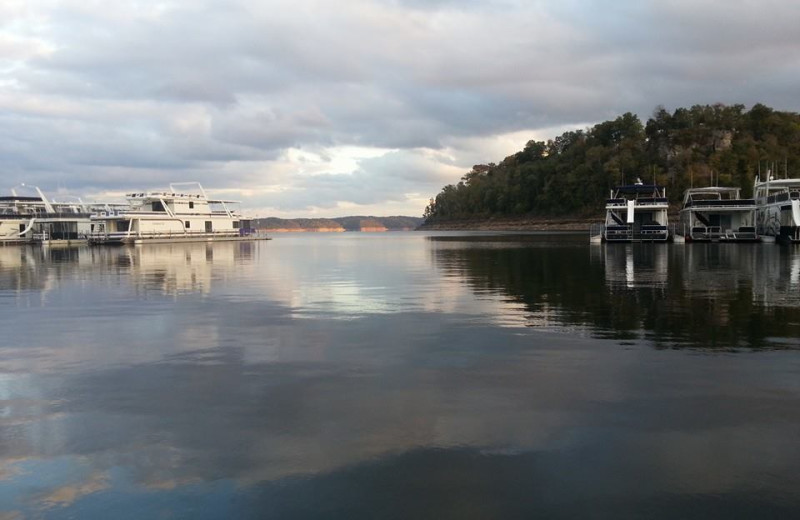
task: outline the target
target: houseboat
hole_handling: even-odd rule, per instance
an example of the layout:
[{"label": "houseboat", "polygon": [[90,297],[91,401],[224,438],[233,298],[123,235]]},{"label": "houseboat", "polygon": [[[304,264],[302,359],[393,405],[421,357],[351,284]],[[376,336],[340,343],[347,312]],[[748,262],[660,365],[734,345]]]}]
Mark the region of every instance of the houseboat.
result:
[{"label": "houseboat", "polygon": [[90,210],[81,202],[61,203],[49,200],[38,187],[31,187],[37,195],[21,196],[12,188],[10,196],[0,196],[0,244],[37,244],[46,245],[71,244],[85,242],[90,229]]},{"label": "houseboat", "polygon": [[757,177],[754,184],[754,196],[757,207],[757,232],[768,239],[791,243],[800,243],[800,179],[796,178],[782,179],[773,179],[769,174],[766,181],[762,181]]},{"label": "houseboat", "polygon": [[[209,198],[200,183],[172,183],[167,191],[155,191],[126,194],[129,207],[100,213],[92,216],[89,242],[95,244],[131,244],[183,242],[251,240],[264,237],[252,232],[249,220],[243,220],[234,208],[239,202]],[[179,186],[187,187],[178,191]]]},{"label": "houseboat", "polygon": [[740,188],[711,186],[712,187],[692,188],[685,191],[683,199],[683,206],[680,212],[680,224],[677,232],[684,237],[687,242],[758,242],[759,236],[756,228],[757,208],[755,199],[741,199]]},{"label": "houseboat", "polygon": [[606,217],[604,225],[592,237],[592,241],[615,242],[665,242],[672,239],[668,226],[668,202],[665,188],[657,185],[638,182],[632,185],[619,186],[611,190],[610,198],[606,200]]}]

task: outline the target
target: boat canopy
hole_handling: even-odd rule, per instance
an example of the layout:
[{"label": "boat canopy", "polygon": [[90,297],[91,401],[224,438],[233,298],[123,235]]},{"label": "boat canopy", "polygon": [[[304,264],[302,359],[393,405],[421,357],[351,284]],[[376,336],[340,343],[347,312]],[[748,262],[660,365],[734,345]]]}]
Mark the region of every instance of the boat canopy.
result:
[{"label": "boat canopy", "polygon": [[687,190],[688,193],[695,194],[711,194],[734,193],[740,191],[740,188],[736,187],[727,187],[711,186],[709,187],[691,188]]},{"label": "boat canopy", "polygon": [[624,185],[615,187],[614,191],[621,194],[630,194],[651,193],[662,190],[664,187],[652,184],[634,184],[632,185]]},{"label": "boat canopy", "polygon": [[18,196],[14,195],[12,196],[0,196],[0,202],[42,202],[42,198],[33,196]]}]

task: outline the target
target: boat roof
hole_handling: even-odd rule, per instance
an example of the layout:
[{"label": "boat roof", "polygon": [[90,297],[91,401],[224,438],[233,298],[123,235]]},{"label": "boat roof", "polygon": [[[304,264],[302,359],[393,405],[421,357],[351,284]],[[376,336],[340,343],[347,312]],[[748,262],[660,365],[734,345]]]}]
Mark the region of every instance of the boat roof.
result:
[{"label": "boat roof", "polygon": [[614,190],[620,193],[651,193],[657,190],[663,189],[663,187],[658,185],[652,184],[634,184],[632,185],[623,185],[615,187]]},{"label": "boat roof", "polygon": [[126,198],[131,199],[174,199],[201,200],[210,203],[218,203],[235,204],[240,202],[234,200],[214,199],[208,198],[201,194],[192,194],[169,192],[139,192],[137,193],[130,193],[126,194]]},{"label": "boat roof", "polygon": [[760,185],[766,185],[779,187],[784,186],[796,186],[800,185],[800,178],[791,178],[787,179],[772,179],[768,181],[759,181],[755,184]]},{"label": "boat roof", "polygon": [[740,188],[734,187],[729,187],[709,186],[711,187],[691,188],[686,190],[686,194],[692,194],[715,193],[732,193],[740,190]]},{"label": "boat roof", "polygon": [[41,197],[29,196],[19,196],[13,195],[15,196],[0,196],[0,202],[42,202]]}]

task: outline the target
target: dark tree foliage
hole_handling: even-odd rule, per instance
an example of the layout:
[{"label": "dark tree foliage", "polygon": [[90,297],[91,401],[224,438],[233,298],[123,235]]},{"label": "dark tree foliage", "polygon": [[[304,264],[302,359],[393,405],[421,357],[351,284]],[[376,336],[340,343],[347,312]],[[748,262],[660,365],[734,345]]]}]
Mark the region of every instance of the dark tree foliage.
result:
[{"label": "dark tree foliage", "polygon": [[665,185],[672,204],[678,204],[684,190],[692,186],[707,186],[713,181],[717,185],[742,187],[745,195],[751,194],[753,180],[759,171],[772,170],[775,176],[800,176],[800,115],[792,112],[780,112],[758,103],[747,112],[744,106],[715,104],[680,108],[671,113],[662,106],[657,107],[644,126],[636,114],[628,113],[585,130],[570,131],[547,142],[529,141],[523,150],[508,157],[498,164],[475,165],[456,185],[448,185],[431,201],[424,214],[427,222],[522,215],[556,216],[561,215],[589,216],[601,212],[604,201],[613,186],[641,180]]}]

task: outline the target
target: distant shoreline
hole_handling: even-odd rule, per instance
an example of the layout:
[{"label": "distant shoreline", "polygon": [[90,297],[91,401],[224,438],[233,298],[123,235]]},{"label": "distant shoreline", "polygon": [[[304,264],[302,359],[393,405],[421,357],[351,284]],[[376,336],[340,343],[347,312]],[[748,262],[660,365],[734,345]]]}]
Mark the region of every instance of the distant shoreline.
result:
[{"label": "distant shoreline", "polygon": [[270,233],[342,233],[365,232],[373,233],[380,232],[413,231],[417,228],[406,227],[404,228],[365,228],[357,229],[331,228],[269,228],[263,227],[258,230]]},{"label": "distant shoreline", "polygon": [[501,218],[451,220],[421,225],[417,230],[424,231],[583,231],[588,232],[593,223],[599,223],[603,221],[603,216],[591,218],[577,218],[567,217],[563,218],[551,217],[528,217],[509,218],[507,217]]},{"label": "distant shoreline", "polygon": [[381,217],[369,216],[349,216],[345,217],[325,218],[303,218],[287,219],[271,217],[253,219],[251,224],[254,228],[271,233],[296,232],[305,232],[328,233],[360,231],[361,232],[383,232],[397,230],[415,230],[423,221],[422,217],[395,216]]}]

